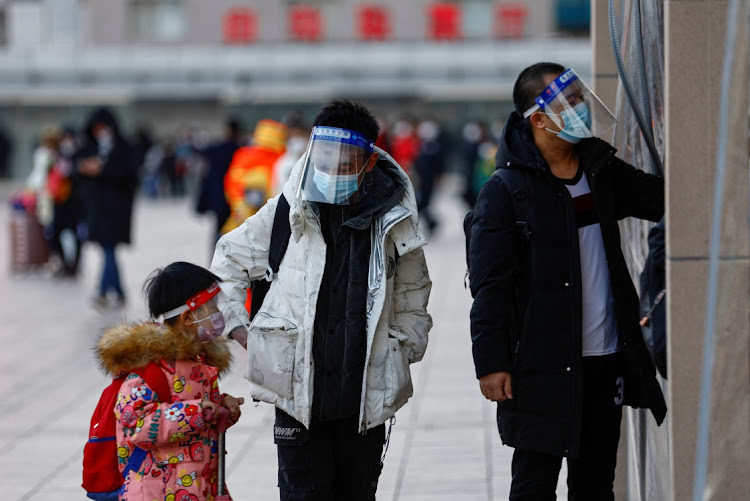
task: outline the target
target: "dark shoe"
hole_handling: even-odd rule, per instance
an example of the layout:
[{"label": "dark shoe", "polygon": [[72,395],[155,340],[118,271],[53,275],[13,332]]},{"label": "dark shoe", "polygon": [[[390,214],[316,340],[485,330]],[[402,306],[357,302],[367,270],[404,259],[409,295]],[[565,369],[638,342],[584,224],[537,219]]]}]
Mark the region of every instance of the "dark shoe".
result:
[{"label": "dark shoe", "polygon": [[91,302],[94,308],[98,310],[106,309],[109,305],[109,303],[106,296],[99,295],[92,297]]}]

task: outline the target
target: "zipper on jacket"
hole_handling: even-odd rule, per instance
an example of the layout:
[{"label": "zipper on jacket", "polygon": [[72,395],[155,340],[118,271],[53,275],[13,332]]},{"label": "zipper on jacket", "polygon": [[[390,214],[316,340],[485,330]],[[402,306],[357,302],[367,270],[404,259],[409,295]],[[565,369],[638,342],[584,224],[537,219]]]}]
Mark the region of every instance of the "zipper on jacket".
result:
[{"label": "zipper on jacket", "polygon": [[520,338],[516,343],[516,345],[514,351],[514,355],[512,363],[512,367],[515,369],[517,365],[518,361],[518,357],[520,348]]},{"label": "zipper on jacket", "polygon": [[[570,327],[571,337],[571,345],[569,355],[569,364],[566,374],[574,380],[570,384],[571,389],[570,398],[570,405],[571,410],[575,409],[575,395],[576,391],[574,382],[575,378],[572,367],[575,359],[575,339],[576,335],[575,324],[575,315],[574,313],[575,303],[572,292],[569,290],[571,306],[571,323]],[[563,191],[559,191],[558,194],[564,204],[564,209],[566,224],[566,234],[568,238],[568,248],[570,248],[570,242],[572,237],[578,238],[577,230],[572,236],[571,233],[570,206],[572,203],[572,198],[566,187],[562,186]],[[564,452],[564,456],[568,456],[570,449],[570,435],[571,431],[569,423],[567,428],[566,439],[566,444]],[[572,257],[569,249],[569,264],[572,272]],[[568,277],[569,283],[573,282],[572,277]],[[564,197],[567,193],[568,197]],[[567,201],[570,200],[570,205]]]}]

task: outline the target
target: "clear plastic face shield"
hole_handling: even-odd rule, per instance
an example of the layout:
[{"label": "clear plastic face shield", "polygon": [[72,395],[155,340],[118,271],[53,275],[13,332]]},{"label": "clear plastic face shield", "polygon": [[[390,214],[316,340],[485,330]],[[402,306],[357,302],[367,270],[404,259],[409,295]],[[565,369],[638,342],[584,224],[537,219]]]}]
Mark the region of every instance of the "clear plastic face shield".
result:
[{"label": "clear plastic face shield", "polygon": [[[190,298],[182,305],[162,314],[163,321],[165,320],[176,317],[187,311],[190,312],[190,324],[198,324],[197,331],[198,335],[201,341],[208,342],[215,339],[224,333],[226,325],[229,323],[220,309],[221,306],[229,302],[227,298],[222,291],[218,283],[214,283],[208,288],[198,293]],[[230,316],[234,316],[232,310],[228,310]]]},{"label": "clear plastic face shield", "polygon": [[614,126],[616,121],[613,115],[594,93],[572,69],[567,69],[545,88],[543,92],[535,99],[536,103],[525,112],[522,117],[527,118],[537,111],[544,112],[557,127],[546,129],[564,140],[575,144],[584,138],[601,136]]},{"label": "clear plastic face shield", "polygon": [[349,205],[352,196],[356,193],[363,178],[363,173],[373,153],[373,143],[358,132],[334,127],[318,126],[313,128],[304,159],[303,171],[297,193],[307,201],[339,205]]}]

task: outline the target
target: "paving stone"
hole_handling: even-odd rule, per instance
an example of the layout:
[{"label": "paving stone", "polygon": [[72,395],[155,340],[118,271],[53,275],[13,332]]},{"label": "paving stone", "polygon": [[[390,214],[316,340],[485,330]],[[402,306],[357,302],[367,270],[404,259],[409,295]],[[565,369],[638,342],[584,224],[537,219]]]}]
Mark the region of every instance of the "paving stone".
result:
[{"label": "paving stone", "polygon": [[[82,273],[78,280],[57,281],[43,272],[11,275],[9,268],[8,204],[0,205],[0,250],[0,305],[4,327],[0,331],[0,374],[5,384],[0,387],[0,399],[10,404],[0,416],[0,499],[75,501],[85,498],[80,485],[82,451],[94,405],[107,380],[97,369],[90,350],[104,327],[123,321],[141,321],[149,318],[140,291],[144,280],[153,269],[181,259],[206,266],[210,261],[211,220],[194,215],[191,200],[138,200],[135,206],[134,245],[117,249],[128,302],[125,308],[102,313],[89,305],[99,277],[101,259],[97,247],[87,244],[82,255]],[[465,250],[461,223],[466,210],[458,198],[456,179],[447,175],[434,203],[441,223],[425,251],[434,284],[429,309],[435,321],[425,359],[413,366],[414,398],[398,413],[379,486],[378,499],[397,501],[489,501],[507,499],[512,450],[501,445],[496,429],[494,405],[482,399],[474,373],[469,332],[470,292],[464,288]],[[272,439],[273,409],[270,405],[245,403],[242,420],[227,433],[227,483],[235,500],[277,500],[276,451]],[[242,378],[247,358],[244,349],[233,347],[235,359],[231,372],[221,381],[222,391],[247,398],[246,381]],[[0,182],[0,198],[6,201],[11,185]],[[557,495],[565,498],[564,466]]]}]

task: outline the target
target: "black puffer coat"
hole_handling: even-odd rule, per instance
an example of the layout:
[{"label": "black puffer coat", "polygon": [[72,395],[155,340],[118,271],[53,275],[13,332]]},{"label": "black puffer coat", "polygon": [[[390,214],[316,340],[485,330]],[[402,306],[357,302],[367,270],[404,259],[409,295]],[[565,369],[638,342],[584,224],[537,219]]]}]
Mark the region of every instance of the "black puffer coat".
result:
[{"label": "black puffer coat", "polygon": [[[582,391],[581,371],[582,355],[582,292],[578,232],[572,198],[563,183],[553,175],[519,116],[514,112],[506,125],[496,162],[498,168],[522,169],[527,189],[511,194],[499,176],[492,176],[480,192],[475,208],[469,248],[470,284],[474,301],[471,312],[471,332],[477,377],[500,371],[511,372],[514,398],[498,405],[498,423],[503,442],[510,446],[552,454],[578,457],[580,450]],[[631,216],[657,221],[664,211],[663,180],[638,170],[614,156],[615,150],[604,141],[592,138],[581,141],[576,147],[598,211],[615,304],[620,343],[626,362],[625,403],[634,407],[650,408],[659,424],[664,420],[666,405],[639,327],[639,302],[621,251],[618,220]],[[513,197],[528,198],[528,228],[532,236],[527,242],[517,234]]]},{"label": "black puffer coat", "polygon": [[[95,177],[81,176],[89,233],[89,240],[105,244],[131,243],[131,225],[133,204],[137,182],[137,167],[133,150],[123,138],[113,114],[107,108],[99,108],[92,113],[85,128],[86,143],[77,156],[80,159],[98,155],[102,164],[102,171]],[[106,157],[99,155],[96,139],[93,133],[93,124],[105,124],[112,129],[114,136],[114,146]]]}]

